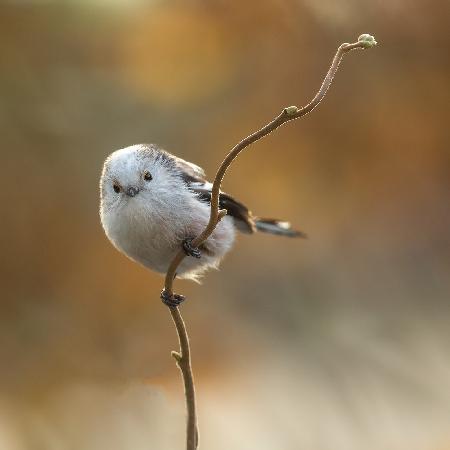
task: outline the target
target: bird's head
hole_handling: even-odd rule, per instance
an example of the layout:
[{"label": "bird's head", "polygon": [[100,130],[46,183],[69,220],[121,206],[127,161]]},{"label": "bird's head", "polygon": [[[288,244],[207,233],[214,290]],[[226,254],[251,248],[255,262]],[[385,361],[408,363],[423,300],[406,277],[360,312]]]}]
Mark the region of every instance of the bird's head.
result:
[{"label": "bird's head", "polygon": [[168,153],[152,144],[139,144],[115,151],[105,161],[100,182],[101,202],[104,209],[110,210],[114,208],[130,208],[134,207],[145,208],[150,208],[154,205],[167,201],[168,196],[173,195],[179,184],[179,179],[173,162]]}]

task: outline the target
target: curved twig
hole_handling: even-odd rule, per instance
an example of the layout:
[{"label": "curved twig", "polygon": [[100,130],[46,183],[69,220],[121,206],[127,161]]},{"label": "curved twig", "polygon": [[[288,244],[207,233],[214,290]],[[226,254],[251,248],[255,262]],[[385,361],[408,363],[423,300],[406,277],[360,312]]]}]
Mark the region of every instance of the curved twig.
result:
[{"label": "curved twig", "polygon": [[[217,171],[213,184],[211,198],[211,210],[209,222],[203,232],[192,241],[192,247],[197,248],[208,239],[222,218],[226,215],[228,211],[219,209],[219,198],[221,184],[228,168],[241,152],[250,145],[266,136],[287,122],[303,117],[317,107],[326,94],[338,69],[340,62],[345,54],[355,49],[365,49],[373,47],[377,44],[374,38],[367,34],[362,34],[355,43],[345,43],[340,45],[334,57],[320,88],[312,100],[305,106],[301,108],[291,106],[284,108],[280,114],[259,130],[240,141],[228,154]],[[198,445],[198,437],[195,400],[195,390],[191,366],[189,342],[185,326],[177,306],[169,308],[177,329],[180,345],[181,353],[172,352],[182,373],[185,389],[187,412],[187,450],[195,450]],[[181,247],[180,250],[173,259],[166,273],[164,290],[167,296],[173,296],[173,282],[178,267],[187,255]]]},{"label": "curved twig", "polygon": [[[220,187],[226,172],[230,165],[243,150],[255,142],[266,136],[287,122],[297,119],[311,112],[321,101],[325,96],[338,69],[340,63],[344,55],[354,49],[365,49],[376,45],[375,39],[368,35],[361,35],[356,42],[351,44],[345,43],[339,47],[333,59],[330,67],[319,90],[314,97],[307,105],[302,108],[291,106],[283,109],[279,115],[261,129],[253,133],[238,143],[229,153],[218,169],[213,183],[211,199],[211,212],[209,222],[204,231],[191,242],[194,248],[198,247],[207,240],[214,230],[218,223],[226,214],[226,210],[219,210],[219,201]],[[186,253],[181,248],[171,263],[165,276],[165,291],[169,294],[173,294],[173,282],[177,268],[186,256]]]}]

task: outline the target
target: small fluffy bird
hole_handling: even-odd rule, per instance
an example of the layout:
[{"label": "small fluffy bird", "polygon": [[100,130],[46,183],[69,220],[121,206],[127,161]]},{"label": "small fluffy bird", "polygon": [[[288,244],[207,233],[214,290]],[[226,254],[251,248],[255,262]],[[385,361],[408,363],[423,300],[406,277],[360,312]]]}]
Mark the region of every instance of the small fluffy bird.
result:
[{"label": "small fluffy bird", "polygon": [[156,272],[165,273],[175,255],[182,245],[189,258],[185,258],[178,268],[177,277],[197,280],[208,268],[217,268],[220,261],[231,248],[235,238],[235,230],[250,234],[258,231],[290,237],[304,237],[304,233],[292,229],[288,222],[253,216],[247,207],[224,192],[220,194],[220,208],[227,210],[227,215],[220,221],[212,235],[198,248],[192,248],[190,242],[204,230],[209,220],[212,184],[206,180],[203,169],[171,154],[152,144],[139,144],[115,151],[105,159],[100,182],[101,201],[100,206],[100,216],[103,227],[108,238],[117,249],[133,260]]}]

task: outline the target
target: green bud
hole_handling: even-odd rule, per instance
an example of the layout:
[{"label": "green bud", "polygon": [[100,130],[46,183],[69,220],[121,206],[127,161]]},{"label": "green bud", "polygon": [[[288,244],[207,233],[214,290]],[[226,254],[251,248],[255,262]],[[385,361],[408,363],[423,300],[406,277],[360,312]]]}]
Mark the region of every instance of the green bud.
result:
[{"label": "green bud", "polygon": [[289,106],[284,109],[285,113],[290,116],[293,115],[295,115],[299,110],[297,106]]},{"label": "green bud", "polygon": [[374,36],[367,34],[363,34],[358,37],[358,42],[362,43],[364,47],[365,48],[369,48],[373,47],[377,45],[377,43],[374,37]]}]

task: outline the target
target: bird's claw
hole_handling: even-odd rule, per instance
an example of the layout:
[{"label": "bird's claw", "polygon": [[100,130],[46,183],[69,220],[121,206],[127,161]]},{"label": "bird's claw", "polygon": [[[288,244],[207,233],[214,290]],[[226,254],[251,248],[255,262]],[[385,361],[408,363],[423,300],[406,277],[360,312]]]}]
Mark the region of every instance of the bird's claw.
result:
[{"label": "bird's claw", "polygon": [[185,300],[185,296],[178,294],[173,293],[171,294],[164,289],[161,293],[160,297],[163,303],[167,306],[173,308],[177,307]]},{"label": "bird's claw", "polygon": [[185,239],[184,239],[182,244],[184,252],[187,254],[185,255],[191,256],[198,259],[201,258],[201,251],[197,248],[192,246],[192,243],[193,239],[189,238]]}]

